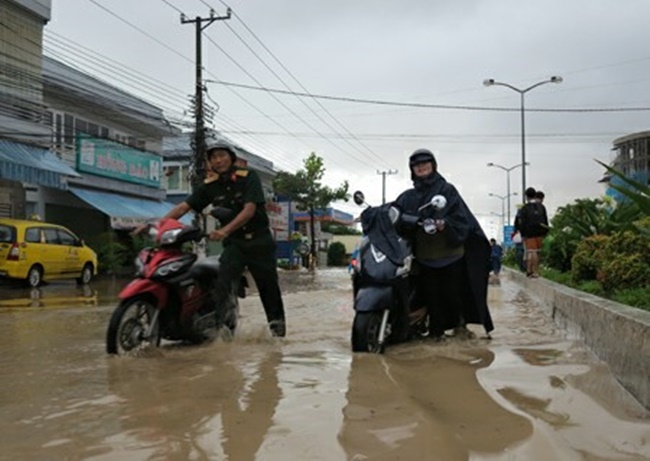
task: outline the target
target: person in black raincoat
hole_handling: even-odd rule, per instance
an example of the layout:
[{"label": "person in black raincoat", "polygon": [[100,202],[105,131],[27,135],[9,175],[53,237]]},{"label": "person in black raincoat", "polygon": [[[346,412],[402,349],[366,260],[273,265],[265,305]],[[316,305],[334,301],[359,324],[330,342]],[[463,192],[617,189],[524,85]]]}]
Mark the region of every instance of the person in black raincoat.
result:
[{"label": "person in black raincoat", "polygon": [[[437,171],[437,162],[432,152],[426,149],[418,149],[409,157],[409,166],[414,187],[402,193],[394,203],[407,214],[419,214],[423,218],[436,218],[437,233],[427,234],[420,226],[405,233],[412,241],[417,264],[414,303],[426,304],[430,317],[430,335],[434,338],[443,338],[445,330],[454,329],[458,332],[467,332],[465,325],[470,323],[483,325],[487,334],[494,329],[487,302],[487,290],[490,267],[490,245],[478,222],[454,186],[446,181]],[[437,211],[430,207],[418,211],[420,207],[430,202],[434,195],[443,195],[448,202],[442,210]]]}]

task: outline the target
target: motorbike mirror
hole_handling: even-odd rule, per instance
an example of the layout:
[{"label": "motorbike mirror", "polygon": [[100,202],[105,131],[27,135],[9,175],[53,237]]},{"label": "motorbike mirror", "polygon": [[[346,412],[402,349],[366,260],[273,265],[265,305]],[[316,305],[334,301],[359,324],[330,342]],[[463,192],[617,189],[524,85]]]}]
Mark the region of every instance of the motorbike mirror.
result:
[{"label": "motorbike mirror", "polygon": [[360,191],[355,191],[353,195],[353,199],[356,205],[363,205],[365,202],[365,195]]},{"label": "motorbike mirror", "polygon": [[431,204],[435,209],[440,210],[446,207],[447,203],[447,200],[445,196],[441,195],[435,195],[431,200]]},{"label": "motorbike mirror", "polygon": [[447,202],[446,198],[442,195],[434,195],[436,196],[432,197],[431,201],[420,207],[419,207],[418,211],[422,211],[430,206],[434,207],[436,210],[440,210],[444,208],[447,204]]}]

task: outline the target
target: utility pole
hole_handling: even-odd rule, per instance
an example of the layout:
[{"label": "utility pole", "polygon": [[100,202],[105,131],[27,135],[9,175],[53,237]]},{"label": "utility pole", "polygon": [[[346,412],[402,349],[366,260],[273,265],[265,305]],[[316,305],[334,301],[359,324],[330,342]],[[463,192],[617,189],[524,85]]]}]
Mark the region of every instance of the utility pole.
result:
[{"label": "utility pole", "polygon": [[393,175],[398,173],[398,170],[394,170],[390,169],[391,170],[387,170],[381,171],[377,170],[377,174],[383,175],[382,176],[382,204],[386,203],[385,197],[386,183],[386,175]]},{"label": "utility pole", "polygon": [[226,16],[215,16],[214,10],[210,9],[210,16],[206,18],[198,16],[193,19],[189,19],[183,14],[181,14],[181,24],[194,23],[196,28],[196,77],[195,100],[195,121],[194,156],[191,167],[192,175],[191,181],[193,189],[205,179],[205,134],[203,100],[202,57],[202,31],[209,27],[213,22],[221,20],[226,20],[231,18],[231,9],[228,7]]}]

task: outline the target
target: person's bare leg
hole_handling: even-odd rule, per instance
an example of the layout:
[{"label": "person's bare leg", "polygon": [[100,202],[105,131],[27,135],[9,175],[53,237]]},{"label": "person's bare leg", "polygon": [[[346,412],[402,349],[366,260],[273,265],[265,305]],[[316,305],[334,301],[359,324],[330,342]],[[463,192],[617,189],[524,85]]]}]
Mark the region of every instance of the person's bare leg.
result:
[{"label": "person's bare leg", "polygon": [[538,276],[539,256],[539,254],[537,250],[536,250],[531,253],[531,271],[533,275],[534,276]]}]

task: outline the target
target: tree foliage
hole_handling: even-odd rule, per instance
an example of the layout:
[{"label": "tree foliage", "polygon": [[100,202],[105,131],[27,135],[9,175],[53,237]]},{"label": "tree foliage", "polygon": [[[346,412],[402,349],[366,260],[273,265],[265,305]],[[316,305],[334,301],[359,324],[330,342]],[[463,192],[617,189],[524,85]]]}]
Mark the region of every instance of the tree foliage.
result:
[{"label": "tree foliage", "polygon": [[322,180],[325,172],[324,160],[313,152],[303,161],[303,168],[294,173],[280,171],[276,177],[273,184],[276,194],[289,198],[296,206],[298,210],[307,211],[310,217],[311,241],[311,253],[314,258],[316,254],[315,227],[315,211],[327,208],[333,201],[342,200],[348,201],[348,184],[345,180],[339,188],[334,189],[322,184]]}]

